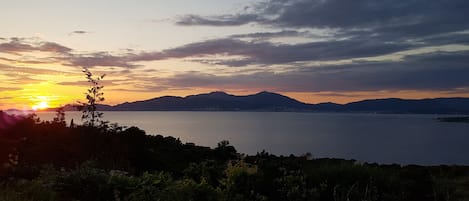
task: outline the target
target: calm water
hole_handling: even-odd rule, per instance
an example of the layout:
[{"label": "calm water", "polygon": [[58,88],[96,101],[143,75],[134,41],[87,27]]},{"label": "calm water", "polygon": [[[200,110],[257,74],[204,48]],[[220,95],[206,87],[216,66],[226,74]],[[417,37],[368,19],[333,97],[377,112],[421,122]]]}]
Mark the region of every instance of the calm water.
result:
[{"label": "calm water", "polygon": [[[264,149],[271,153],[282,155],[312,153],[314,157],[328,157],[352,159],[369,162],[431,165],[432,164],[462,164],[469,165],[469,124],[463,123],[445,123],[435,121],[436,115],[409,115],[321,113],[291,113],[269,112],[105,112],[104,116],[106,120],[128,126],[138,126],[150,134],[179,137],[183,142],[191,142],[201,145],[214,147],[220,140],[229,140],[241,153],[254,154]],[[81,113],[71,111],[67,116],[68,121],[72,118],[79,124]],[[39,118],[46,120],[51,120],[55,113],[39,113]]]}]

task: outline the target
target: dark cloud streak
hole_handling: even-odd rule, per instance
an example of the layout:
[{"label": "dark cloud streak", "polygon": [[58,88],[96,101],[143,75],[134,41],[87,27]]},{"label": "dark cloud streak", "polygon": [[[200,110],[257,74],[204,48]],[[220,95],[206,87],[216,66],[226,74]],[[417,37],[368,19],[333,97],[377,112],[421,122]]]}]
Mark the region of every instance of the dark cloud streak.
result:
[{"label": "dark cloud streak", "polygon": [[444,91],[455,90],[469,86],[469,79],[466,78],[469,73],[467,65],[469,61],[469,51],[454,54],[443,52],[426,54],[417,56],[406,56],[403,61],[373,62],[364,62],[345,65],[341,65],[317,67],[301,67],[296,70],[282,73],[262,72],[251,74],[247,74],[223,76],[199,72],[191,72],[177,75],[170,78],[163,79],[163,84],[171,86],[182,87],[222,88],[231,89],[267,89],[286,92],[317,92],[326,91],[345,92],[350,91],[411,90]]},{"label": "dark cloud streak", "polygon": [[93,54],[85,55],[74,55],[69,57],[65,59],[65,60],[70,63],[65,65],[75,66],[86,67],[90,68],[91,67],[102,66],[111,67],[115,66],[116,67],[133,68],[138,67],[138,65],[130,64],[132,63],[128,62],[126,56],[115,56],[110,54],[106,52],[98,52]]},{"label": "dark cloud streak", "polygon": [[214,55],[237,56],[243,57],[243,59],[214,61],[215,64],[221,64],[231,66],[243,66],[249,64],[278,64],[302,61],[324,61],[331,60],[348,59],[360,57],[370,57],[393,53],[400,51],[408,50],[413,46],[409,44],[395,44],[372,40],[340,41],[335,41],[315,42],[291,45],[287,44],[275,44],[268,42],[250,42],[234,39],[216,39],[189,44],[176,48],[165,50],[161,52],[145,53],[131,57],[130,60],[137,61],[143,61],[160,60],[172,58],[182,58]]},{"label": "dark cloud streak", "polygon": [[53,42],[40,42],[36,43],[28,42],[26,39],[22,38],[10,38],[8,42],[2,43],[0,43],[0,52],[8,53],[11,54],[15,54],[17,55],[23,52],[29,52],[38,51],[55,53],[62,54],[68,54],[72,49]]},{"label": "dark cloud streak", "polygon": [[[313,28],[365,29],[389,28],[394,29],[399,27],[412,29],[423,32],[438,32],[452,30],[463,30],[469,27],[466,20],[467,15],[466,13],[469,8],[469,2],[464,0],[454,0],[450,1],[440,0],[422,0],[404,1],[384,0],[380,1],[368,0],[345,1],[339,0],[268,0],[263,2],[255,4],[252,11],[245,13],[232,14],[219,16],[208,16],[188,15],[179,19],[176,23],[180,25],[207,25],[218,26],[224,22],[230,22],[223,25],[235,26],[253,22],[260,24],[282,27]],[[423,31],[419,25],[426,27]]]},{"label": "dark cloud streak", "polygon": [[71,32],[68,34],[69,36],[76,35],[80,35],[92,33],[90,32],[81,30],[78,30]]},{"label": "dark cloud streak", "polygon": [[236,26],[246,24],[250,22],[256,22],[260,21],[259,17],[257,15],[253,14],[239,14],[235,15],[224,15],[208,17],[204,17],[195,15],[187,15],[179,17],[179,18],[176,22],[176,24],[186,26],[191,26],[195,25],[200,26],[200,25],[213,26]]}]

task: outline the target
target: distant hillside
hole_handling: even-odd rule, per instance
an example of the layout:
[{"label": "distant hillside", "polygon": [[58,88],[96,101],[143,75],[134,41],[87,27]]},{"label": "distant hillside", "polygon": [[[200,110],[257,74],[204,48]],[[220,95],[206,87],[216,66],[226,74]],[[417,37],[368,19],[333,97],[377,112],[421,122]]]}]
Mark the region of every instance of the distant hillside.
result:
[{"label": "distant hillside", "polygon": [[[408,113],[431,114],[469,114],[469,98],[438,98],[432,99],[410,100],[400,99],[394,98],[366,100],[344,104],[329,103],[309,104],[303,103],[289,97],[275,93],[265,91],[256,94],[241,96],[232,95],[224,92],[214,92],[183,97],[171,96],[165,96],[147,100],[132,102],[127,102],[113,106],[105,105],[98,105],[98,110],[107,111],[290,111],[313,112],[359,112],[382,113]],[[74,107],[67,106],[65,110],[74,110]]]},{"label": "distant hillside", "polygon": [[113,107],[112,110],[129,111],[281,111],[302,110],[309,109],[310,105],[279,94],[267,92],[261,92],[253,95],[239,96],[232,95],[222,92],[211,92],[213,93],[194,95],[183,97],[165,96],[148,100],[120,104]]}]

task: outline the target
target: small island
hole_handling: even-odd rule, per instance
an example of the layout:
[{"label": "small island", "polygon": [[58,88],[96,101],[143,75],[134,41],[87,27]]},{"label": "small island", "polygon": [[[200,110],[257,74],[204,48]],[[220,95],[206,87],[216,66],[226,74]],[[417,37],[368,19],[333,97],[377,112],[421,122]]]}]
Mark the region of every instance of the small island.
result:
[{"label": "small island", "polygon": [[445,122],[463,123],[469,123],[469,116],[460,116],[456,117],[441,117],[437,118],[438,121]]}]

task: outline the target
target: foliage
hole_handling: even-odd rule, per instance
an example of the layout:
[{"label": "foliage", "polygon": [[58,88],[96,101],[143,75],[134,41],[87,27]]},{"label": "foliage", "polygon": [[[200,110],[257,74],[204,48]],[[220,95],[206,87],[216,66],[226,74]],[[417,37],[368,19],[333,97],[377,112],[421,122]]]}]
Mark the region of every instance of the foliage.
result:
[{"label": "foliage", "polygon": [[217,147],[213,150],[215,151],[217,156],[220,160],[225,160],[234,159],[238,158],[236,148],[235,150],[234,146],[231,146],[229,142],[230,141],[224,140],[217,144]]},{"label": "foliage", "polygon": [[58,107],[56,110],[56,115],[53,119],[53,123],[63,124],[64,125],[66,124],[65,119],[65,111],[64,107]]},{"label": "foliage", "polygon": [[87,68],[83,68],[83,72],[85,75],[87,80],[90,84],[90,87],[85,94],[86,95],[87,103],[82,103],[82,113],[83,111],[82,119],[84,120],[84,124],[92,127],[97,125],[98,123],[102,125],[106,123],[101,119],[104,113],[97,111],[97,104],[105,100],[104,94],[101,90],[105,87],[100,83],[105,76],[105,74],[95,77],[93,75]]},{"label": "foliage", "polygon": [[75,126],[69,127],[60,122],[42,122],[33,116],[18,121],[15,125],[0,130],[0,160],[8,163],[0,173],[0,201],[5,200],[79,200],[83,201],[110,200],[213,200],[227,201],[244,200],[294,201],[317,200],[327,201],[354,200],[380,201],[431,200],[443,201],[450,200],[469,200],[469,166],[416,166],[384,165],[361,163],[351,160],[329,159],[309,159],[305,156],[275,156],[264,151],[252,156],[241,156],[227,141],[223,141],[214,149],[183,143],[177,138],[158,135],[147,135],[144,131],[134,127],[124,128],[117,125],[104,128],[85,126]]},{"label": "foliage", "polygon": [[200,183],[202,182],[207,183],[213,186],[218,186],[221,184],[220,183],[219,179],[222,178],[225,173],[226,172],[224,172],[227,166],[226,163],[220,162],[222,161],[209,160],[205,160],[199,163],[192,163],[183,171],[184,177],[193,180]]},{"label": "foliage", "polygon": [[0,201],[49,201],[57,199],[57,192],[49,188],[40,177],[30,180],[20,179],[13,182],[7,181],[0,182]]}]

